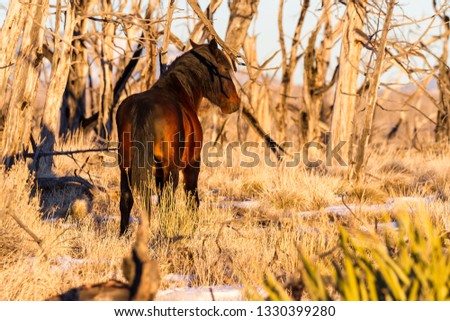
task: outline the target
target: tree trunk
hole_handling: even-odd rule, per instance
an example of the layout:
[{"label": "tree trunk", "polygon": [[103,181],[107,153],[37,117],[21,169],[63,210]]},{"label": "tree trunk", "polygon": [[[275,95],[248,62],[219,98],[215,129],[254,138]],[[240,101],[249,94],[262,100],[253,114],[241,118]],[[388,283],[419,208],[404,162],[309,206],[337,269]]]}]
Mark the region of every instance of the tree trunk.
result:
[{"label": "tree trunk", "polygon": [[79,0],[75,7],[76,23],[73,35],[76,39],[71,42],[74,49],[72,52],[72,62],[66,88],[64,93],[60,124],[60,135],[64,135],[68,131],[73,132],[79,128],[82,117],[86,110],[86,85],[89,68],[88,63],[87,41],[82,36],[88,32],[89,19],[81,17],[90,11],[94,4],[94,0]]},{"label": "tree trunk", "polygon": [[362,44],[357,37],[357,31],[362,30],[366,17],[365,8],[367,4],[366,0],[359,1],[355,0],[349,0],[345,13],[342,42],[339,63],[339,76],[337,82],[334,104],[331,129],[331,140],[332,146],[337,146],[341,142],[346,142],[341,149],[342,157],[347,164],[351,161],[352,157],[351,152],[351,144],[353,132],[353,124],[357,99],[357,81],[359,72],[360,58],[362,48]]},{"label": "tree trunk", "polygon": [[21,33],[23,29],[24,22],[25,10],[23,10],[24,5],[17,1],[10,2],[4,23],[0,32],[0,36],[1,40],[0,45],[0,94],[2,109],[2,115],[6,115],[6,102],[7,84],[13,70],[14,64],[14,58],[17,48],[15,44],[17,44]]},{"label": "tree trunk", "polygon": [[174,4],[174,0],[170,0],[169,6],[167,10],[166,17],[166,26],[165,26],[163,39],[161,51],[160,55],[160,66],[161,70],[160,71],[161,75],[165,73],[167,69],[168,65],[168,51],[170,34],[173,15],[175,5]]},{"label": "tree trunk", "polygon": [[[333,32],[331,24],[331,6],[333,5],[330,0],[325,0],[323,3],[322,14],[315,29],[313,30],[309,39],[307,47],[304,54],[304,71],[303,92],[304,114],[306,118],[304,129],[302,132],[302,138],[303,142],[308,142],[319,139],[321,135],[319,123],[320,119],[320,113],[322,108],[325,91],[331,87],[333,80],[327,86],[326,81],[326,77],[329,65],[331,54],[331,49],[337,33]],[[315,48],[318,35],[323,27],[323,38],[319,47]]]},{"label": "tree trunk", "polygon": [[390,31],[390,24],[396,0],[390,0],[387,6],[387,10],[386,15],[378,48],[377,49],[377,57],[373,71],[369,77],[372,79],[367,95],[367,105],[365,109],[365,115],[364,122],[357,151],[355,162],[354,172],[350,173],[358,182],[364,175],[365,163],[365,151],[367,147],[372,127],[375,110],[377,99],[377,94],[384,61],[388,32]]},{"label": "tree trunk", "polygon": [[[261,81],[254,81],[250,79],[247,83],[244,84],[243,89],[248,95],[242,95],[241,100],[248,100],[250,104],[253,108],[257,118],[265,132],[270,132],[271,128],[271,121],[269,114],[271,98],[270,83],[265,75]],[[245,55],[250,65],[254,66],[258,66],[258,62],[256,46],[257,36],[250,36],[246,38],[244,49]]]},{"label": "tree trunk", "polygon": [[243,45],[245,40],[247,36],[248,29],[256,13],[259,4],[259,0],[235,0],[233,1],[229,1],[230,16],[227,28],[225,39],[226,44],[234,50],[239,51]]},{"label": "tree trunk", "polygon": [[[73,5],[70,0],[67,1],[66,6],[65,20],[62,39],[60,37],[59,22],[62,17],[61,12],[61,0],[57,2],[55,33],[57,36],[54,40],[54,49],[52,63],[52,67],[50,83],[47,92],[43,116],[42,125],[41,140],[45,139],[43,147],[45,151],[52,151],[59,135],[60,129],[61,109],[63,97],[68,78],[72,55],[72,38],[74,33],[75,23],[75,10]],[[50,170],[53,162],[52,157],[44,158],[45,170]]]},{"label": "tree trunk", "polygon": [[[228,2],[230,11],[230,15],[225,38],[225,43],[233,50],[238,51],[242,48],[247,36],[248,29],[254,17],[257,13],[257,9],[259,4],[259,0],[234,0]],[[217,130],[222,127],[218,125],[219,117],[223,119],[222,122],[226,121],[222,115],[215,119],[216,121],[213,131],[217,134]],[[223,141],[227,140],[227,130],[225,129],[222,133],[222,139]],[[236,127],[237,128],[238,136],[240,136],[240,116]]]},{"label": "tree trunk", "polygon": [[141,79],[141,91],[148,90],[152,86],[156,79],[157,64],[156,62],[157,50],[156,46],[157,40],[158,24],[153,21],[154,17],[154,13],[157,7],[154,1],[149,1],[149,3],[146,12],[146,19],[150,22],[148,22],[144,31],[145,37],[146,56],[147,62],[142,72]]},{"label": "tree trunk", "polygon": [[298,47],[300,43],[300,36],[305,19],[307,10],[309,8],[310,0],[304,0],[302,5],[300,14],[292,40],[289,55],[286,50],[285,41],[285,36],[283,28],[283,20],[284,0],[280,0],[279,4],[278,21],[279,40],[282,57],[282,77],[280,91],[280,100],[276,108],[277,116],[278,131],[279,131],[281,140],[286,141],[287,137],[287,129],[288,125],[287,120],[287,99],[290,97],[292,88],[292,77],[298,63],[300,56],[297,56]]},{"label": "tree trunk", "polygon": [[[25,4],[23,4],[21,10],[25,11],[28,18],[25,23],[22,39],[14,73],[14,79],[12,85],[12,89],[2,141],[2,160],[8,168],[12,164],[13,157],[21,152],[23,148],[28,146],[31,131],[32,119],[34,112],[34,104],[36,95],[43,56],[42,47],[44,32],[44,27],[48,13],[49,0],[31,0]],[[10,44],[14,46],[17,44]]]},{"label": "tree trunk", "polygon": [[[437,79],[438,85],[440,92],[440,99],[436,122],[435,133],[435,141],[438,142],[445,141],[450,142],[450,120],[449,116],[450,110],[450,73],[447,64],[448,56],[449,34],[450,29],[449,18],[444,12],[440,18],[444,21],[445,31],[443,37],[443,51],[439,61],[439,71]],[[435,1],[433,2],[437,14],[438,12]]]},{"label": "tree trunk", "polygon": [[[113,98],[113,64],[112,66],[115,27],[113,22],[103,22],[103,37],[100,45],[101,55],[101,62],[102,79],[100,93],[101,91],[101,104],[100,108],[97,128],[97,132],[100,138],[109,139],[112,133],[112,119],[109,119],[110,109],[114,107],[112,106]],[[102,0],[102,8],[104,12],[112,12],[112,5],[111,0]]]}]

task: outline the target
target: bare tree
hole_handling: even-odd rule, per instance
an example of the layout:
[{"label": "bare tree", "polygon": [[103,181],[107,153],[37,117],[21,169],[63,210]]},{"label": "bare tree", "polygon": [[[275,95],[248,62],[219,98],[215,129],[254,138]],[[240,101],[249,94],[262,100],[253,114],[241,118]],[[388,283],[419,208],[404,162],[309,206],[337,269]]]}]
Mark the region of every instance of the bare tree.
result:
[{"label": "bare tree", "polygon": [[344,141],[344,145],[341,150],[344,158],[351,160],[351,145],[353,130],[353,124],[357,99],[357,81],[359,72],[360,58],[361,52],[363,45],[357,35],[361,33],[366,17],[366,11],[367,0],[349,0],[345,11],[342,41],[339,62],[339,74],[336,88],[331,129],[332,134],[331,141],[333,147]]},{"label": "bare tree", "polygon": [[[54,45],[50,83],[47,90],[46,98],[42,122],[41,140],[44,140],[44,148],[47,152],[53,150],[54,145],[60,132],[60,114],[63,97],[69,73],[69,68],[71,64],[72,54],[72,38],[74,33],[75,23],[75,12],[74,5],[69,1],[66,2],[66,6],[62,39],[60,35],[60,28],[62,16],[62,8],[61,0],[56,3],[56,17],[54,35]],[[52,165],[52,158],[47,158],[47,169]]]},{"label": "bare tree", "polygon": [[[11,99],[8,106],[7,115],[2,142],[2,160],[8,166],[12,164],[12,157],[21,152],[23,147],[28,145],[31,131],[32,119],[34,112],[34,105],[43,55],[42,45],[43,41],[45,22],[48,14],[49,0],[31,0],[21,4],[21,8],[29,18],[25,22],[22,38],[14,72],[14,77],[12,85]],[[17,44],[9,44],[14,47]]]},{"label": "bare tree", "polygon": [[145,16],[144,34],[146,54],[146,62],[142,71],[141,76],[141,91],[148,90],[154,82],[156,78],[157,65],[156,60],[157,53],[156,42],[158,31],[158,24],[153,22],[153,20],[156,20],[155,14],[157,10],[155,9],[159,6],[159,1],[149,1],[146,11]]},{"label": "bare tree", "polygon": [[160,65],[161,69],[160,72],[161,74],[165,73],[166,70],[168,65],[168,49],[171,30],[171,27],[175,5],[174,0],[170,0],[166,15],[166,25],[164,29],[164,33],[161,50],[160,55]]},{"label": "bare tree", "polygon": [[[196,23],[194,27],[189,33],[190,34],[189,39],[197,43],[204,43],[206,39],[211,35],[201,20]],[[214,14],[221,4],[223,0],[211,0],[209,4],[204,13],[207,18],[212,22]],[[188,42],[185,49],[189,50],[191,46],[190,42]]]},{"label": "bare tree", "polygon": [[365,153],[369,140],[372,129],[373,120],[378,94],[377,94],[380,82],[380,78],[383,70],[383,65],[385,58],[385,52],[387,41],[387,37],[390,30],[391,20],[396,0],[389,0],[387,6],[386,15],[378,47],[376,52],[377,56],[374,68],[368,77],[372,79],[370,86],[367,92],[367,104],[365,108],[365,113],[364,122],[360,136],[355,161],[354,172],[350,173],[358,182],[364,175],[365,161]]},{"label": "bare tree", "polygon": [[11,44],[17,44],[24,25],[24,17],[26,12],[23,8],[23,4],[17,1],[13,1],[9,5],[4,23],[0,33],[1,40],[0,45],[0,51],[2,54],[0,56],[0,97],[2,97],[2,115],[6,114],[6,109],[7,105],[5,105],[8,80],[13,70],[15,53],[16,53],[16,46]]},{"label": "bare tree", "polygon": [[[256,16],[259,3],[259,0],[252,1],[248,0],[236,0],[228,2],[230,12],[230,16],[225,37],[225,43],[232,49],[239,52],[243,47],[248,35],[248,30],[253,19]],[[242,136],[241,129],[241,112],[238,114],[237,129],[238,140],[241,141]],[[222,138],[227,139],[227,134],[226,130],[222,130]],[[247,70],[250,78],[253,78],[248,65]],[[227,117],[225,119],[226,122]],[[225,126],[224,122],[223,126]]]},{"label": "bare tree", "polygon": [[89,70],[88,59],[88,47],[86,36],[89,26],[89,20],[86,15],[92,8],[96,0],[79,0],[75,8],[76,24],[74,30],[72,44],[74,48],[72,52],[70,71],[64,95],[63,103],[61,109],[60,134],[63,135],[69,130],[73,132],[79,128],[82,117],[86,110],[86,95],[87,91],[86,84]]},{"label": "bare tree", "polygon": [[279,39],[282,58],[282,77],[280,91],[280,101],[276,108],[278,118],[277,120],[279,133],[282,140],[286,140],[287,120],[286,122],[287,114],[287,99],[290,98],[292,86],[292,78],[298,62],[301,57],[302,56],[297,54],[300,41],[300,37],[307,11],[309,7],[310,1],[306,0],[303,1],[299,17],[292,40],[289,55],[286,48],[285,39],[285,35],[283,25],[283,18],[284,0],[279,1],[278,21]]},{"label": "bare tree", "polygon": [[[141,14],[141,2],[137,1],[127,2],[122,2],[118,9],[113,10],[111,0],[103,0],[99,2],[92,0],[81,0],[85,6],[78,7],[77,14],[77,24],[73,43],[74,49],[73,62],[61,115],[62,134],[68,126],[72,132],[81,126],[85,133],[96,127],[98,138],[111,139],[116,133],[114,120],[116,108],[122,93],[133,88],[127,85],[128,80],[133,78],[135,70],[139,73],[139,83],[134,82],[134,86],[138,86],[141,90],[147,90],[155,80],[156,72],[156,42],[159,35],[158,31],[159,19],[156,15],[159,1],[149,1],[143,18]],[[91,70],[100,70],[99,85],[92,79]],[[86,103],[87,94],[91,100],[91,114],[87,119],[84,115],[89,113]],[[139,60],[145,47],[147,60]],[[85,12],[93,9],[98,2],[98,12]],[[84,30],[82,35],[77,34],[79,29]],[[89,24],[90,19],[97,23]],[[119,39],[119,44],[115,43],[115,39]],[[175,35],[169,34],[170,39]],[[137,44],[136,50],[132,47]],[[136,67],[140,61],[140,67]]]},{"label": "bare tree", "polygon": [[435,139],[437,142],[445,140],[450,141],[450,116],[449,118],[450,110],[450,71],[447,63],[449,54],[448,49],[450,33],[450,19],[446,12],[439,12],[437,5],[436,0],[433,0],[433,6],[437,15],[439,16],[444,23],[444,31],[442,35],[443,43],[443,50],[439,60],[438,67],[439,70],[437,78],[440,94],[440,99],[439,103],[435,131]]},{"label": "bare tree", "polygon": [[259,4],[259,0],[235,0],[231,1],[228,1],[230,12],[230,16],[225,37],[225,41],[229,47],[237,51],[241,49],[247,36],[248,29],[253,19],[257,12],[257,9]]},{"label": "bare tree", "polygon": [[[270,84],[272,80],[267,76],[261,74],[264,67],[271,59],[268,60],[258,71],[252,73],[252,78],[247,81],[242,87],[243,94],[241,97],[241,101],[248,101],[248,103],[254,110],[256,116],[265,132],[269,132],[271,129],[271,121],[269,116],[270,106],[272,101]],[[256,47],[257,37],[254,35],[246,38],[244,45],[244,50],[248,63],[252,66],[258,66],[258,57]],[[258,80],[254,78],[259,78]]]},{"label": "bare tree", "polygon": [[[340,21],[333,29],[331,19],[333,3],[329,0],[323,0],[322,13],[317,22],[317,26],[311,33],[304,54],[303,96],[304,110],[301,112],[300,123],[301,132],[303,141],[311,141],[319,138],[321,133],[319,122],[325,93],[334,86],[337,76],[337,67],[330,82],[326,83],[327,73],[330,65],[331,51],[336,38],[341,35],[342,24]],[[316,49],[316,44],[320,32],[324,35],[319,45]]]},{"label": "bare tree", "polygon": [[[115,26],[113,22],[107,20],[102,23],[102,37],[100,47],[101,55],[101,59],[100,63],[102,72],[102,79],[100,91],[101,93],[101,101],[97,127],[97,133],[102,138],[108,139],[112,132],[112,120],[109,116],[113,101],[113,52],[114,44]],[[103,12],[112,12],[112,4],[111,0],[101,0],[101,4]]]}]

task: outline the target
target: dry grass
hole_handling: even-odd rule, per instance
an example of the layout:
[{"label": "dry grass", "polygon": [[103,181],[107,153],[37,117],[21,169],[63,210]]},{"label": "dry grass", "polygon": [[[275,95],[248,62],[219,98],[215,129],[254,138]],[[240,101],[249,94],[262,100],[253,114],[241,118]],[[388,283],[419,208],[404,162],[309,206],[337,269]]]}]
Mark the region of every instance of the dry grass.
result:
[{"label": "dry grass", "polygon": [[[389,222],[392,218],[391,213],[372,213],[355,210],[353,214],[342,218],[329,216],[323,210],[326,206],[342,204],[342,194],[348,203],[361,204],[384,204],[391,196],[437,196],[436,200],[426,205],[433,218],[450,231],[449,209],[447,199],[449,195],[450,157],[444,152],[390,152],[373,154],[367,167],[369,175],[364,183],[353,187],[344,178],[345,169],[328,169],[324,171],[310,171],[300,166],[293,168],[270,168],[260,165],[256,168],[226,167],[213,168],[203,167],[200,177],[200,195],[202,204],[197,214],[187,209],[182,189],[177,190],[175,207],[169,210],[154,207],[151,221],[149,250],[152,257],[158,260],[162,275],[172,273],[192,275],[191,285],[233,284],[241,282],[242,278],[257,280],[268,270],[285,282],[299,275],[298,249],[300,245],[308,256],[317,256],[333,249],[337,242],[339,223],[359,229],[362,225],[372,228],[375,218],[380,222]],[[102,162],[107,156],[97,155],[87,156],[78,155],[74,160],[67,157],[56,157],[53,175],[72,175],[76,168],[79,174],[104,189],[91,195],[78,186],[70,185],[34,192],[25,163],[16,164],[8,173],[0,172],[0,267],[0,300],[41,300],[79,285],[102,282],[114,278],[125,281],[121,269],[122,259],[130,250],[134,232],[125,238],[118,238],[119,222],[119,172],[117,167],[103,167]],[[217,202],[223,205],[240,200],[254,200],[259,202],[259,206],[252,208],[217,207]],[[89,143],[79,137],[55,149],[73,149],[89,147]],[[12,219],[12,212],[42,240],[39,245]],[[312,218],[285,218],[282,213],[296,213],[301,211],[320,211]],[[132,214],[135,218],[144,211],[137,201]],[[330,260],[319,260],[319,267],[327,271]],[[54,216],[64,218],[52,221],[43,219]],[[341,254],[335,251],[329,255],[336,256]],[[136,223],[132,223],[132,230],[136,230]]]}]

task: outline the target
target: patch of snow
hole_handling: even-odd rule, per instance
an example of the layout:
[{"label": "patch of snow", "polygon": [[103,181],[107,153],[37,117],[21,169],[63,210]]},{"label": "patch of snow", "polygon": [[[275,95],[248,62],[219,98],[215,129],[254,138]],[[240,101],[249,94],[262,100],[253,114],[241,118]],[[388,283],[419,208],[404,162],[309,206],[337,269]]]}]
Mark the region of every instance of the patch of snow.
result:
[{"label": "patch of snow", "polygon": [[[120,219],[120,217],[116,216],[95,216],[95,218],[96,222],[101,223],[105,223],[111,221],[119,221]],[[129,223],[139,223],[140,221],[141,220],[137,217],[131,216],[130,214]]]},{"label": "patch of snow", "polygon": [[[378,230],[383,229],[387,229],[398,230],[399,227],[398,222],[394,221],[394,222],[383,223],[379,223],[376,225],[377,229]],[[369,232],[369,229],[365,226],[361,226],[360,229],[361,231],[365,232]],[[371,225],[372,228],[375,229],[375,225]]]},{"label": "patch of snow", "polygon": [[385,228],[398,229],[399,227],[399,225],[397,221],[393,221],[395,222],[383,223],[379,223],[377,224],[377,228]]},{"label": "patch of snow", "polygon": [[196,287],[192,288],[188,287],[179,288],[162,290],[157,292],[156,299],[158,301],[238,301],[243,300],[243,292],[241,287],[229,285],[224,285],[222,286],[208,286]]},{"label": "patch of snow", "polygon": [[248,209],[255,209],[261,206],[261,205],[260,201],[254,200],[249,200],[247,201],[239,201],[219,202],[214,202],[210,203],[211,206],[215,206],[219,208],[227,208]]},{"label": "patch of snow", "polygon": [[61,219],[62,219],[61,217],[57,217],[53,216],[54,217],[48,217],[44,219],[43,218],[43,222],[49,223],[56,222]]},{"label": "patch of snow", "polygon": [[405,197],[389,198],[387,203],[385,204],[360,205],[354,204],[348,204],[348,207],[344,205],[338,205],[330,206],[326,207],[321,210],[292,213],[287,216],[292,217],[307,217],[325,213],[330,215],[343,216],[350,215],[352,211],[353,213],[362,211],[367,212],[386,212],[394,210],[401,204],[415,204],[423,202],[424,203],[428,203],[434,200],[436,200],[436,196],[431,196],[427,197]]},{"label": "patch of snow", "polygon": [[301,226],[297,228],[297,231],[302,234],[318,234],[320,233],[319,229],[318,229],[314,227],[305,226]]},{"label": "patch of snow", "polygon": [[[157,301],[228,301],[239,301],[244,300],[244,296],[245,288],[240,285],[222,285],[220,286],[213,286],[187,287],[162,290],[158,291],[156,298]],[[268,294],[263,290],[258,288],[258,292],[264,297]]]},{"label": "patch of snow", "polygon": [[428,203],[436,200],[437,198],[436,196],[432,195],[433,196],[421,197],[407,197],[409,196],[401,197],[389,198],[388,201],[390,203]]},{"label": "patch of snow", "polygon": [[194,277],[193,275],[187,275],[171,273],[163,276],[162,279],[163,282],[166,282],[172,285],[190,287],[192,281]]},{"label": "patch of snow", "polygon": [[63,271],[65,271],[73,268],[79,265],[84,264],[87,262],[83,259],[79,259],[73,258],[69,256],[59,256],[54,259],[54,261],[59,265],[55,265],[54,267]]},{"label": "patch of snow", "polygon": [[[88,263],[86,260],[82,259],[77,259],[70,256],[58,256],[53,258],[49,258],[50,266],[51,264],[50,268],[54,271],[59,271],[63,272],[71,269],[82,264],[84,264]],[[26,260],[31,263],[33,263],[39,258],[35,257],[28,257]]]}]

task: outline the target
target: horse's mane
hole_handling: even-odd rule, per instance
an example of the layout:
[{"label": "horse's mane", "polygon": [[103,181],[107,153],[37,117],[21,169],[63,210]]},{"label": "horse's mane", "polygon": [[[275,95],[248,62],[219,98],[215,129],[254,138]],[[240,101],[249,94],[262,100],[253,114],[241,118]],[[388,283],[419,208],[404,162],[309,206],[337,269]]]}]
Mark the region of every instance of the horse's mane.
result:
[{"label": "horse's mane", "polygon": [[195,64],[196,65],[200,63],[201,63],[194,55],[190,54],[193,50],[194,51],[200,54],[206,59],[209,61],[215,61],[215,59],[212,53],[210,52],[208,44],[203,44],[186,52],[179,56],[169,65],[167,70],[165,74],[175,69],[181,63]]},{"label": "horse's mane", "polygon": [[[208,69],[208,65],[203,62],[199,59],[199,55],[206,61],[211,63],[213,65],[217,63],[215,58],[212,53],[211,53],[207,44],[205,44],[191,50],[176,58],[161,77],[159,81],[162,85],[172,77],[176,77],[184,89],[192,100],[194,96],[192,88],[200,86],[205,91],[212,91],[212,87],[211,70]],[[201,83],[193,82],[200,78]]]}]

